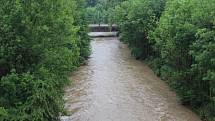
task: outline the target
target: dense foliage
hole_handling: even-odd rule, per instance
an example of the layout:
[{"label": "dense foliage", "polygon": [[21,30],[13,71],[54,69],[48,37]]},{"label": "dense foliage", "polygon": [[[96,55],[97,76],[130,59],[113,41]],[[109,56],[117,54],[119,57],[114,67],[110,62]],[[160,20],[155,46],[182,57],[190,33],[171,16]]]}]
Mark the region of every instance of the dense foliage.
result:
[{"label": "dense foliage", "polygon": [[111,13],[116,16],[115,17],[111,17],[116,23],[119,26],[120,30],[120,35],[123,41],[127,43],[130,47],[132,51],[132,54],[136,56],[138,58],[146,58],[150,55],[152,54],[151,49],[151,47],[148,39],[148,35],[151,29],[152,31],[155,26],[156,26],[156,23],[160,16],[164,8],[165,4],[165,0],[130,0],[124,2],[120,5],[116,7],[114,11]]},{"label": "dense foliage", "polygon": [[[209,117],[215,116],[215,99],[214,101],[215,93],[215,62],[214,64],[215,56],[215,27],[214,29],[215,21],[215,0],[208,0],[202,1],[192,0],[176,1],[176,0],[168,3],[166,10],[161,18],[158,26],[154,32],[152,32],[152,40],[155,44],[154,47],[159,56],[155,59],[160,61],[157,63],[159,71],[162,77],[168,78],[170,84],[177,91],[181,98],[183,103],[191,106],[199,111],[200,115],[204,116]],[[214,117],[209,120],[215,120]]]},{"label": "dense foliage", "polygon": [[86,14],[88,22],[88,23],[93,24],[110,23],[109,18],[110,14],[114,8],[115,6],[124,1],[126,0],[88,0],[88,5]]},{"label": "dense foliage", "polygon": [[89,39],[86,33],[86,22],[83,18],[84,6],[84,1],[77,0],[32,0],[28,1],[18,0],[0,0],[0,71],[0,120],[7,121],[55,121],[59,120],[60,112],[63,112],[62,88],[68,81],[67,77],[70,72],[76,69],[76,67],[88,57],[90,51],[89,44]]},{"label": "dense foliage", "polygon": [[85,9],[86,5],[86,1],[84,0],[76,0],[76,4],[77,4],[76,10],[77,14],[75,18],[75,25],[79,27],[79,28],[77,32],[79,42],[78,40],[78,46],[80,49],[80,62],[82,63],[87,59],[90,54],[91,50],[90,45],[90,39],[88,35],[87,36],[88,28],[88,24],[86,16],[87,9]]},{"label": "dense foliage", "polygon": [[89,7],[93,7],[97,4],[97,0],[87,0],[87,6]]},{"label": "dense foliage", "polygon": [[178,94],[183,104],[191,106],[202,118],[212,121],[215,121],[215,46],[215,0],[167,0],[167,3],[163,0],[129,0],[124,2],[116,7],[112,14],[115,15],[114,20],[120,28],[120,35],[123,41],[129,44],[132,51],[132,54],[138,58],[149,60],[156,73],[169,83]]}]

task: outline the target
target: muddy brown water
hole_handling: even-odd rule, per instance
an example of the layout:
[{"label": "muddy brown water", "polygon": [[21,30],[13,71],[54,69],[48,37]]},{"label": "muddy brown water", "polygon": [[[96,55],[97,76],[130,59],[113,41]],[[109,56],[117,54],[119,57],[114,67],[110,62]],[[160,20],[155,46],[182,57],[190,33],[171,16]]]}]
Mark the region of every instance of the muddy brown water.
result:
[{"label": "muddy brown water", "polygon": [[95,38],[92,42],[92,55],[88,61],[87,65],[80,67],[78,71],[73,74],[71,78],[74,83],[66,88],[65,97],[66,102],[65,107],[70,116],[62,117],[61,121],[200,121],[199,117],[194,114],[193,112],[181,105],[175,93],[171,91],[167,85],[157,77],[147,65],[131,57],[130,52],[127,46],[119,41],[116,37],[101,38]]}]

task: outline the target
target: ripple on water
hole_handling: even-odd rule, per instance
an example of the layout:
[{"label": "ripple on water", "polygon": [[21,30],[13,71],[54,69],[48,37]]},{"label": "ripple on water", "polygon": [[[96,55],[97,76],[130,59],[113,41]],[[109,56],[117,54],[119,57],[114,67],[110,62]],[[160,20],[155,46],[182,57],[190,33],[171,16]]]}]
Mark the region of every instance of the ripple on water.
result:
[{"label": "ripple on water", "polygon": [[92,43],[92,54],[89,60],[87,65],[81,67],[71,78],[74,82],[74,84],[66,88],[65,95],[65,100],[66,102],[65,107],[68,111],[71,116],[66,117],[62,117],[62,121],[201,121],[196,115],[186,108],[180,105],[176,96],[172,91],[170,91],[167,85],[157,77],[154,74],[150,68],[141,62],[136,60],[130,56],[130,52],[126,45],[120,42],[119,42],[118,38],[110,37],[108,38],[96,38]]}]

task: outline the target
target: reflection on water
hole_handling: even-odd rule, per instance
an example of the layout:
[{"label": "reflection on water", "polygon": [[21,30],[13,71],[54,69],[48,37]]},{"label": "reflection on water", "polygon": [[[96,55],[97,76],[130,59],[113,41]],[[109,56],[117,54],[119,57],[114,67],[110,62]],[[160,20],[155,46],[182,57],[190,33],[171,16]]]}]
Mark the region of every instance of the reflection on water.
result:
[{"label": "reflection on water", "polygon": [[97,38],[92,41],[92,54],[89,60],[87,65],[80,67],[79,71],[75,72],[71,78],[75,82],[72,86],[67,87],[65,97],[66,103],[65,107],[68,111],[71,116],[62,118],[63,121],[201,121],[196,115],[186,108],[180,105],[176,97],[175,93],[171,92],[166,84],[157,77],[154,74],[148,66],[130,56],[130,52],[126,45],[118,41],[118,38],[110,38]]}]

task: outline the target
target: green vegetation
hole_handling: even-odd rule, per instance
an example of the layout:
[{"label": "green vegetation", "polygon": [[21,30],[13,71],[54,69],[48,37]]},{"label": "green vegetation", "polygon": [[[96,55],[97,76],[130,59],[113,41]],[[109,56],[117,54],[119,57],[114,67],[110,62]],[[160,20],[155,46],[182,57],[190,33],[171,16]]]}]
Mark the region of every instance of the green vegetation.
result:
[{"label": "green vegetation", "polygon": [[109,23],[113,24],[109,21],[109,16],[110,16],[115,6],[124,1],[126,0],[88,0],[88,5],[86,15],[88,22],[88,23],[93,24]]},{"label": "green vegetation", "polygon": [[156,25],[156,23],[160,16],[162,11],[163,11],[165,3],[165,0],[130,0],[122,3],[121,5],[117,6],[112,14],[116,16],[112,18],[116,23],[119,26],[120,30],[120,35],[123,41],[129,44],[129,48],[130,47],[132,51],[132,55],[136,56],[138,58],[146,58],[150,55],[152,54],[151,44],[148,39],[148,34]]},{"label": "green vegetation", "polygon": [[68,75],[87,59],[90,53],[90,40],[87,34],[87,23],[101,23],[118,24],[121,40],[129,45],[132,55],[139,59],[145,60],[152,66],[156,73],[172,87],[177,93],[181,99],[182,104],[189,106],[205,120],[210,121],[215,121],[215,0],[88,0],[86,3],[85,0],[31,0],[27,1],[19,0],[0,0],[0,85],[0,121],[58,121],[60,116],[63,112],[63,87],[69,82]]},{"label": "green vegetation", "polygon": [[63,112],[63,101],[62,97],[63,93],[63,86],[69,82],[67,76],[79,65],[87,58],[90,53],[89,43],[90,41],[86,33],[87,31],[86,19],[83,19],[85,10],[84,9],[84,1],[76,0],[32,0],[28,1],[18,0],[1,0],[0,9],[0,90],[0,121],[55,121],[59,120],[60,112]]},{"label": "green vegetation", "polygon": [[112,21],[116,22],[120,29],[120,36],[122,41],[128,44],[132,51],[132,55],[136,56],[139,59],[144,59],[148,61],[154,69],[156,73],[164,79],[177,93],[181,99],[182,103],[191,107],[204,119],[211,121],[215,121],[215,46],[215,0],[167,0],[167,2],[164,0],[128,0],[116,6],[112,13],[116,17],[111,17]]}]

